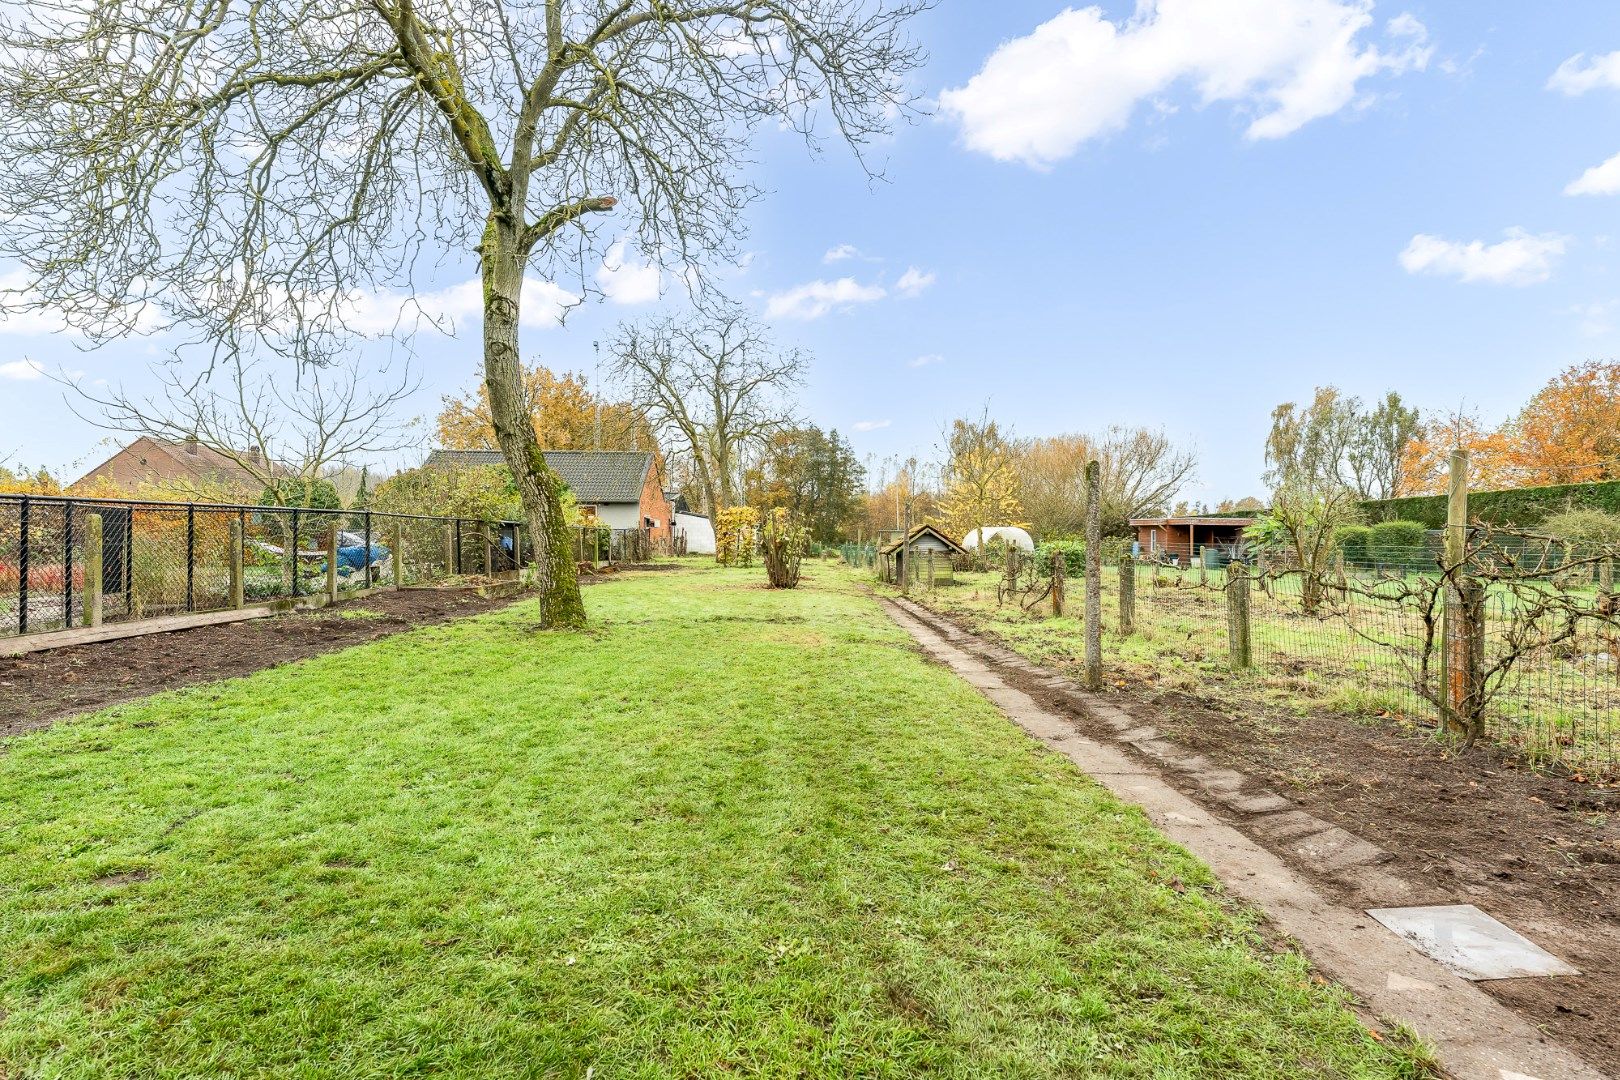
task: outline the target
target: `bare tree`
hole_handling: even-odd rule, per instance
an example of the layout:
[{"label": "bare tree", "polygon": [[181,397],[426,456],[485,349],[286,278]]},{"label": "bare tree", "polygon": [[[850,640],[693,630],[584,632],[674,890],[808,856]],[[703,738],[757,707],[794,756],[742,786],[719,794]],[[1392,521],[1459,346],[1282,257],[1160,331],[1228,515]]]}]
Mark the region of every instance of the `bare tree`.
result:
[{"label": "bare tree", "polygon": [[1080,534],[1086,514],[1084,472],[1087,461],[1098,460],[1101,470],[1101,515],[1104,532],[1116,535],[1126,530],[1130,519],[1167,513],[1175,497],[1195,474],[1196,460],[1192,453],[1177,446],[1164,431],[1111,426],[1100,435],[1070,434],[1022,441],[1016,448],[1021,498],[1030,523],[1044,537]]},{"label": "bare tree", "polygon": [[0,16],[0,247],[29,271],[32,294],[98,343],[142,325],[189,327],[212,358],[265,348],[307,362],[328,362],[367,317],[367,290],[412,284],[419,255],[476,250],[481,266],[484,375],[499,445],[514,475],[538,549],[542,626],[578,626],[585,618],[564,529],[560,480],[546,465],[522,401],[519,320],[526,269],[535,263],[584,275],[586,257],[606,247],[587,221],[622,205],[629,220],[615,224],[661,265],[685,268],[731,254],[743,210],[758,193],[741,175],[752,131],[761,121],[786,123],[814,142],[818,125],[860,150],[911,105],[904,81],[923,58],[904,38],[905,24],[928,0],[260,0],[198,5],[159,0],[43,0]]},{"label": "bare tree", "polygon": [[236,465],[263,488],[275,488],[287,481],[309,482],[326,477],[333,469],[357,464],[363,459],[404,449],[414,443],[415,419],[400,417],[398,408],[417,390],[418,382],[408,369],[365,372],[358,365],[326,366],[278,375],[265,360],[253,361],[236,354],[204,373],[188,375],[176,364],[154,366],[160,389],[143,395],[129,393],[121,386],[103,390],[70,380],[70,406],[75,400],[96,410],[96,416],[74,410],[87,421],[112,431],[176,441],[193,439]]},{"label": "bare tree", "polygon": [[792,394],[802,383],[809,358],[797,350],[779,350],[765,329],[738,304],[714,299],[685,314],[658,316],[641,323],[621,323],[612,343],[613,370],[634,406],[643,412],[668,445],[678,446],[691,464],[710,514],[736,505],[748,453],[762,449],[769,438],[795,423]]}]

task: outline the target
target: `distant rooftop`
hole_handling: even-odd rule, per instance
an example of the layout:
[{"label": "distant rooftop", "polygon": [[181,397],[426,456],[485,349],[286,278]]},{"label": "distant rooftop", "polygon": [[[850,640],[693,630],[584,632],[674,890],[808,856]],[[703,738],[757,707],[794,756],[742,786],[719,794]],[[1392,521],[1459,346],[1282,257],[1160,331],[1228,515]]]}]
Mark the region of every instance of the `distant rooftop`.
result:
[{"label": "distant rooftop", "polygon": [[[653,453],[638,451],[571,451],[549,450],[543,452],[546,462],[565,482],[580,504],[639,503],[647,475],[653,464]],[[445,468],[491,466],[505,467],[504,457],[499,450],[441,450],[433,450],[425,465]]]}]

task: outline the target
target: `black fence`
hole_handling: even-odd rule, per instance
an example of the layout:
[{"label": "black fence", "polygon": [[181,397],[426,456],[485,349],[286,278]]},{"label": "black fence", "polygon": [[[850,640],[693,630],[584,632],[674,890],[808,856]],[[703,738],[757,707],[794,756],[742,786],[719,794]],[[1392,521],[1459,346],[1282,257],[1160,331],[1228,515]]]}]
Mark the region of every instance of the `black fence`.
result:
[{"label": "black fence", "polygon": [[[426,586],[460,576],[512,574],[533,560],[529,530],[519,522],[377,512],[0,494],[0,636],[31,634],[96,623],[115,623],[357,591],[379,585]],[[643,561],[657,546],[644,530],[574,529],[575,557],[584,562]]]}]

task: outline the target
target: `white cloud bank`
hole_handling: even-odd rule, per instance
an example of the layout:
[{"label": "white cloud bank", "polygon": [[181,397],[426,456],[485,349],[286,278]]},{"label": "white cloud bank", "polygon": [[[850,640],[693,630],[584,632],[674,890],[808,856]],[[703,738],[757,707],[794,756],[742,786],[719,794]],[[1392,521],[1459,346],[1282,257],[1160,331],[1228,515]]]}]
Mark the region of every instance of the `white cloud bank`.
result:
[{"label": "white cloud bank", "polygon": [[45,372],[44,366],[34,360],[25,358],[20,360],[0,363],[0,379],[23,381],[29,381],[36,380],[44,376]]},{"label": "white cloud bank", "polygon": [[1589,58],[1584,54],[1578,54],[1564,61],[1549,79],[1547,88],[1572,96],[1579,96],[1593,90],[1604,88],[1620,89],[1620,50],[1612,53]]},{"label": "white cloud bank", "polygon": [[891,426],[892,420],[888,419],[882,419],[880,420],[864,420],[855,422],[851,426],[854,431],[859,432],[868,432],[887,428]]},{"label": "white cloud bank", "polygon": [[936,364],[943,362],[944,356],[937,354],[926,354],[919,356],[908,362],[908,366],[912,368],[920,368]]},{"label": "white cloud bank", "polygon": [[958,121],[965,146],[996,158],[1043,168],[1071,155],[1086,141],[1126,128],[1138,106],[1186,80],[1195,86],[1202,105],[1228,101],[1256,115],[1247,127],[1248,139],[1281,138],[1358,100],[1358,83],[1380,73],[1398,74],[1425,68],[1432,53],[1423,23],[1404,13],[1386,23],[1387,48],[1361,42],[1362,33],[1373,24],[1373,0],[1140,0],[1135,16],[1119,24],[1109,21],[1099,7],[1065,10],[1024,37],[1003,43],[964,86],[941,93],[942,112]]},{"label": "white cloud bank", "polygon": [[1565,195],[1607,195],[1620,194],[1620,154],[1617,154],[1604,162],[1587,170],[1578,178],[1565,188]]},{"label": "white cloud bank", "polygon": [[1409,273],[1453,277],[1463,282],[1522,286],[1547,281],[1556,263],[1566,252],[1567,238],[1556,234],[1532,234],[1520,228],[1506,230],[1506,239],[1492,245],[1478,240],[1466,243],[1448,240],[1428,234],[1416,234],[1399,256],[1400,265]]},{"label": "white cloud bank", "polygon": [[811,320],[822,317],[834,310],[851,308],[856,305],[878,301],[887,296],[887,290],[877,285],[862,285],[853,278],[846,277],[832,281],[816,280],[768,297],[766,314],[768,318],[784,318]]}]

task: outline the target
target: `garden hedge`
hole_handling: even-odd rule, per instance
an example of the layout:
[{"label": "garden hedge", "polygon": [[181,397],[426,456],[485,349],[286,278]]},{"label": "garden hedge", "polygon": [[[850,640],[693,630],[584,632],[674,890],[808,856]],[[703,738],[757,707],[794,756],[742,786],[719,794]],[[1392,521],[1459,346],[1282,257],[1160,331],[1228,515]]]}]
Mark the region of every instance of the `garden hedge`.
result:
[{"label": "garden hedge", "polygon": [[[1526,526],[1540,525],[1546,518],[1571,509],[1591,509],[1620,514],[1620,480],[1600,483],[1546,486],[1470,493],[1469,504],[1470,516],[1493,523]],[[1438,495],[1364,502],[1362,507],[1370,521],[1378,522],[1399,519],[1420,522],[1428,529],[1441,529],[1446,525],[1447,497]]]}]

